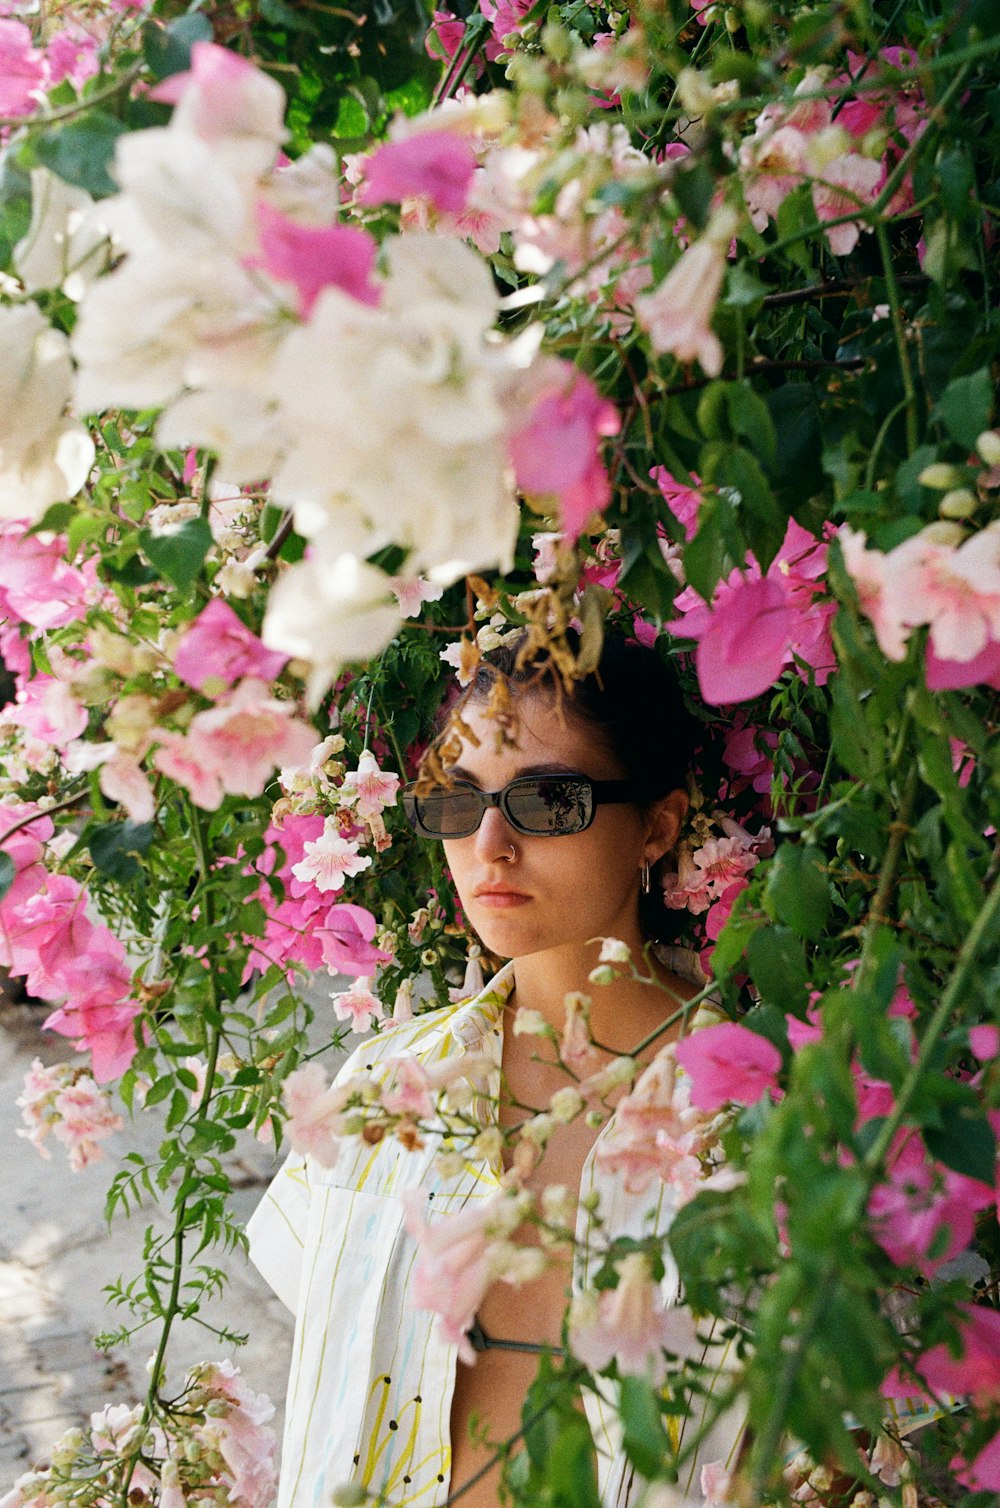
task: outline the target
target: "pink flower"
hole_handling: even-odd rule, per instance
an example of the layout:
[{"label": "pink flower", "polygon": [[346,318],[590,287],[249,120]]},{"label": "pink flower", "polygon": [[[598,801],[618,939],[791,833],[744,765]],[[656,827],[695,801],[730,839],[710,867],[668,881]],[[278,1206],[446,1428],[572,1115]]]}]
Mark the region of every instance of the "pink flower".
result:
[{"label": "pink flower", "polygon": [[380,815],[384,808],[395,806],[401,778],[393,772],[382,773],[372,752],[366,749],[360,755],[358,769],[345,774],[341,788],[342,799],[351,803],[359,816],[366,818]]},{"label": "pink flower", "polygon": [[565,1010],[564,1023],[560,1046],[560,1057],[570,1070],[581,1078],[593,1073],[601,1064],[601,1054],[592,1042],[589,1021],[591,1001],[580,993],[570,993],[565,997],[564,1006]]},{"label": "pink flower", "polygon": [[324,832],[314,841],[306,843],[302,860],[294,865],[291,872],[297,880],[311,885],[323,893],[341,891],[346,878],[355,876],[371,866],[371,856],[362,856],[359,851],[359,844],[344,837],[335,823],[328,819]]},{"label": "pink flower", "polygon": [[641,1075],[632,1090],[616,1105],[613,1122],[598,1146],[596,1157],[599,1165],[621,1176],[628,1193],[642,1193],[656,1177],[673,1189],[677,1208],[686,1203],[707,1183],[700,1156],[709,1150],[708,1118],[690,1105],[690,1083],[684,1075],[677,1075],[673,1046],[662,1049]]},{"label": "pink flower", "polygon": [[934,1346],[917,1360],[916,1369],[935,1392],[970,1395],[977,1405],[989,1406],[1000,1400],[1000,1311],[970,1304],[960,1304],[958,1309],[963,1317],[957,1326],[960,1348],[957,1357],[945,1343]]},{"label": "pink flower", "polygon": [[405,1198],[406,1228],[419,1247],[411,1278],[411,1301],[416,1308],[431,1311],[439,1315],[438,1333],[445,1344],[457,1346],[460,1360],[472,1366],[476,1355],[466,1337],[490,1283],[499,1278],[515,1282],[521,1277],[511,1260],[517,1252],[505,1238],[520,1224],[525,1200],[519,1192],[505,1189],[489,1197],[473,1199],[457,1213],[442,1216],[427,1224],[423,1218],[427,1198],[417,1190]]},{"label": "pink flower", "polygon": [[[813,183],[812,192],[814,206],[818,220],[823,223],[849,215],[874,201],[885,176],[881,163],[854,152],[847,152],[825,165]],[[826,237],[833,254],[840,256],[848,255],[857,243],[861,230],[867,228],[864,221],[856,220],[827,228]]]},{"label": "pink flower", "polygon": [[196,755],[187,739],[181,735],[167,730],[157,729],[155,735],[160,745],[152,755],[152,763],[159,771],[188,791],[194,804],[205,810],[216,810],[222,802],[223,787],[214,761],[207,763]]},{"label": "pink flower", "polygon": [[535,496],[555,495],[559,501],[561,528],[572,541],[580,535],[594,514],[602,511],[610,499],[610,483],[599,453],[600,438],[618,433],[621,419],[614,405],[602,397],[590,377],[568,363],[551,360],[544,369],[552,380],[545,383],[533,402],[529,418],[509,435],[508,446],[518,488]]},{"label": "pink flower", "polygon": [[142,1008],[133,1002],[121,1002],[104,1005],[90,1005],[79,1008],[71,1001],[53,1013],[43,1023],[44,1028],[75,1039],[77,1051],[91,1051],[93,1077],[99,1085],[121,1076],[131,1063],[137,1050],[134,1023]]},{"label": "pink flower", "polygon": [[244,677],[256,677],[262,681],[271,681],[279,675],[287,659],[286,655],[267,649],[227,603],[217,599],[209,603],[183,633],[178,644],[174,665],[177,675],[188,684],[211,697]]},{"label": "pink flower", "polygon": [[701,1470],[700,1485],[704,1500],[704,1508],[724,1508],[731,1502],[730,1495],[732,1480],[722,1460],[704,1464]]},{"label": "pink flower", "polygon": [[723,353],[720,342],[709,326],[721,289],[726,267],[725,249],[716,237],[707,234],[687,248],[660,285],[649,294],[641,294],[634,301],[636,317],[641,327],[648,333],[653,353],[671,352],[682,363],[698,361],[708,376],[715,377],[722,371]]},{"label": "pink flower", "polygon": [[1000,1492],[1000,1432],[998,1432],[988,1444],[979,1453],[971,1463],[966,1464],[960,1456],[954,1458],[951,1463],[951,1468],[960,1482],[970,1490],[976,1492],[987,1491]]},{"label": "pink flower", "polygon": [[981,1062],[989,1061],[1000,1055],[1000,1028],[991,1024],[983,1024],[969,1028],[969,1042],[973,1053]]},{"label": "pink flower", "polygon": [[152,785],[137,760],[123,753],[116,752],[100,766],[99,782],[102,792],[109,799],[123,806],[131,820],[138,822],[151,822],[155,815],[155,799]]},{"label": "pink flower", "polygon": [[686,540],[693,539],[697,531],[697,518],[703,495],[696,489],[700,478],[693,475],[694,487],[678,482],[665,466],[656,466],[650,472],[650,476],[657,484],[671,512],[682,526]]},{"label": "pink flower", "polygon": [[845,567],[854,584],[861,610],[871,621],[880,647],[890,660],[899,661],[904,658],[907,635],[897,609],[895,598],[889,593],[889,571],[885,554],[881,551],[867,548],[866,535],[842,524],[837,536]]},{"label": "pink flower", "polygon": [[900,545],[887,557],[895,569],[895,591],[902,621],[911,626],[930,623],[929,645],[937,659],[965,663],[973,660],[1000,638],[1000,529],[992,526],[972,536],[957,547],[938,543],[923,532]]},{"label": "pink flower", "polygon": [[[437,60],[447,61],[453,58],[460,48],[464,38],[466,23],[448,10],[434,10],[432,14],[432,24],[425,38],[425,47],[428,55]],[[482,72],[481,61],[478,66],[478,73]]]},{"label": "pink flower", "polygon": [[701,696],[715,706],[747,700],[762,694],[776,681],[786,663],[788,645],[796,620],[784,586],[769,578],[753,580],[734,573],[712,611],[710,620],[699,637],[695,658]]},{"label": "pink flower", "polygon": [[15,19],[0,19],[0,114],[15,116],[31,114],[37,106],[45,76],[43,55],[33,46],[32,34],[24,23]]},{"label": "pink flower", "polygon": [[22,727],[35,738],[58,748],[63,748],[81,735],[88,725],[88,710],[74,698],[64,683],[49,675],[38,675],[17,690],[14,703],[0,711],[0,723]]},{"label": "pink flower", "polygon": [[364,305],[375,306],[380,302],[381,290],[372,278],[378,248],[374,238],[360,227],[337,224],[322,226],[301,225],[261,199],[256,208],[260,247],[259,253],[248,260],[248,266],[258,266],[277,280],[294,284],[298,292],[297,313],[307,320],[322,290],[332,285]]},{"label": "pink flower", "polygon": [[45,881],[45,888],[30,895],[16,907],[12,907],[4,913],[8,965],[13,973],[27,975],[28,989],[40,999],[54,999],[65,993],[64,971],[88,948],[95,929],[84,913],[84,896],[81,886],[67,875],[50,875]]},{"label": "pink flower", "polygon": [[[268,1508],[273,1502],[277,1485],[277,1437],[267,1426],[274,1415],[274,1407],[267,1395],[254,1393],[241,1378],[239,1369],[227,1360],[197,1366],[189,1376],[188,1384],[194,1384],[199,1405],[205,1401],[204,1418],[196,1429],[209,1454],[221,1456],[226,1468],[219,1475],[221,1493],[234,1508]],[[220,1402],[229,1406],[220,1411]]]},{"label": "pink flower", "polygon": [[362,1032],[368,1030],[374,1022],[384,1019],[384,1011],[381,1003],[370,989],[370,980],[366,975],[356,978],[349,991],[331,993],[331,997],[337,1019],[351,1021],[351,1029],[356,1032]]},{"label": "pink flower", "polygon": [[282,1096],[287,1115],[286,1131],[294,1150],[303,1155],[309,1155],[322,1167],[333,1168],[339,1154],[339,1138],[342,1131],[341,1112],[349,1095],[344,1087],[330,1087],[322,1065],[311,1062],[289,1074],[283,1086]]},{"label": "pink flower", "polygon": [[343,903],[331,906],[321,924],[313,927],[313,934],[321,943],[323,960],[329,971],[355,976],[370,975],[378,964],[389,962],[391,955],[373,945],[376,928],[375,917],[364,908],[351,904]]},{"label": "pink flower", "polygon": [[0,521],[0,615],[44,629],[62,627],[76,620],[98,594],[94,565],[79,569],[65,561],[66,540],[60,536],[43,541],[38,535],[27,535],[28,521]]},{"label": "pink flower", "polygon": [[391,1088],[382,1094],[382,1105],[391,1114],[427,1118],[433,1114],[434,1106],[431,1081],[423,1064],[414,1056],[402,1056],[388,1060],[387,1065],[394,1070]]},{"label": "pink flower", "polygon": [[[873,1237],[897,1266],[914,1266],[927,1276],[967,1247],[973,1236],[976,1211],[992,1206],[995,1197],[993,1189],[978,1180],[959,1174],[931,1160],[918,1133],[904,1131],[899,1134],[888,1166],[886,1180],[873,1190],[868,1205]],[[942,1249],[941,1231],[947,1232],[947,1240]]]},{"label": "pink flower", "polygon": [[[45,843],[53,836],[54,828],[52,820],[34,803],[10,801],[0,801],[0,848],[14,864],[15,877],[0,905],[0,940],[3,935],[3,916],[10,913],[41,888],[46,878],[46,871],[42,862]],[[5,836],[22,822],[26,823],[9,838]],[[3,963],[3,951],[0,947],[0,963]],[[11,967],[8,959],[4,966]]]},{"label": "pink flower", "polygon": [[360,195],[360,202],[365,205],[395,204],[412,197],[426,197],[440,212],[458,214],[464,210],[476,165],[475,151],[468,140],[450,130],[421,131],[405,139],[380,145],[364,163],[365,182]]},{"label": "pink flower", "polygon": [[247,678],[213,708],[198,713],[191,722],[187,740],[188,752],[201,768],[217,776],[225,793],[252,796],[260,794],[276,767],[297,766],[307,762],[315,742],[315,732],[309,725],[295,718],[293,704],[271,698],[266,685],[260,680]]},{"label": "pink flower", "polygon": [[679,1040],[675,1045],[677,1061],[692,1078],[691,1102],[700,1109],[714,1112],[730,1101],[746,1105],[755,1104],[765,1093],[777,1089],[777,1078],[781,1065],[781,1054],[771,1042],[747,1028],[734,1023],[723,1023],[701,1029]]},{"label": "pink flower", "polygon": [[[149,91],[149,99],[178,105],[172,127],[182,123],[206,141],[251,146],[253,166],[269,167],[277,147],[285,138],[284,117],[285,94],[277,83],[233,50],[205,41],[196,41],[191,50],[191,69],[168,77]],[[265,153],[255,150],[258,143],[265,147]]]},{"label": "pink flower", "polygon": [[46,1159],[50,1154],[44,1140],[51,1133],[68,1148],[71,1169],[76,1172],[92,1162],[101,1160],[105,1153],[99,1143],[124,1126],[123,1119],[112,1111],[108,1094],[99,1088],[91,1076],[64,1063],[46,1069],[36,1057],[26,1075],[22,1093],[16,1101],[27,1129],[19,1129],[17,1134],[27,1137]]},{"label": "pink flower", "polygon": [[969,686],[983,684],[1000,691],[1000,637],[991,639],[980,653],[965,661],[941,659],[936,655],[931,644],[927,645],[925,665],[925,672],[928,689],[935,691],[959,689]]},{"label": "pink flower", "polygon": [[663,1349],[676,1355],[689,1355],[697,1343],[694,1322],[688,1308],[665,1309],[658,1285],[651,1279],[649,1258],[641,1252],[632,1252],[617,1261],[618,1285],[599,1294],[585,1293],[572,1301],[569,1322],[569,1344],[573,1353],[587,1366],[598,1373],[615,1361],[620,1374],[646,1377],[659,1388],[667,1375]]}]

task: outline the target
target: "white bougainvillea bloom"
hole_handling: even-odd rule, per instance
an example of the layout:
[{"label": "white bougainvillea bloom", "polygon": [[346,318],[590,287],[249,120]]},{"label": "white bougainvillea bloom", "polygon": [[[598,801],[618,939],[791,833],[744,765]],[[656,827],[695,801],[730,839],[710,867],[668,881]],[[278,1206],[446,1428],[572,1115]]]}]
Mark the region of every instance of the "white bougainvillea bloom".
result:
[{"label": "white bougainvillea bloom", "polygon": [[386,574],[353,554],[341,552],[332,532],[313,543],[306,560],[287,569],[272,587],[262,631],[264,644],[313,663],[307,691],[314,706],[348,659],[365,660],[385,647],[402,622]]},{"label": "white bougainvillea bloom", "polygon": [[327,819],[323,833],[315,841],[304,844],[304,858],[292,867],[294,877],[324,893],[342,890],[346,878],[359,874],[371,865],[372,857],[360,855],[358,843],[343,836],[332,819]]},{"label": "white bougainvillea bloom", "polygon": [[46,168],[38,167],[31,170],[32,216],[28,232],[14,248],[13,259],[15,272],[28,291],[62,288],[71,299],[79,300],[87,286],[106,268],[111,254],[110,237],[95,210],[94,201],[85,190],[69,185]]},{"label": "white bougainvillea bloom", "polygon": [[34,302],[0,307],[0,345],[4,358],[0,368],[0,518],[38,518],[52,503],[73,497],[85,483],[95,456],[93,443],[85,429],[64,416],[71,393],[72,371],[67,337],[51,327]]}]

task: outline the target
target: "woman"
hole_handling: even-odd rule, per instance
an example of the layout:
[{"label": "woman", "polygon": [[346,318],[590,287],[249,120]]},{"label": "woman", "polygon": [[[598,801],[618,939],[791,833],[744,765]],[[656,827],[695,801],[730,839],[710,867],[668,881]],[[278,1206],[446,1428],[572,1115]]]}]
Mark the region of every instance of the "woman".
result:
[{"label": "woman", "polygon": [[[406,796],[409,819],[423,836],[442,841],[461,905],[489,952],[512,960],[476,997],[386,1030],[356,1051],[339,1078],[413,1054],[426,1067],[466,1053],[493,1063],[484,1101],[507,1129],[545,1107],[569,1081],[541,1036],[508,1029],[517,1014],[562,1034],[568,993],[591,991],[595,1068],[631,1050],[661,1024],[671,997],[625,972],[606,987],[588,985],[604,936],[621,940],[640,961],[660,902],[653,871],[675,843],[686,809],[685,779],[694,730],[672,679],[654,652],[610,640],[598,669],[564,697],[534,669],[516,669],[516,646],[489,656],[462,711],[466,732],[448,786]],[[577,1222],[575,1269],[558,1260],[525,1285],[495,1284],[486,1292],[473,1333],[476,1365],[456,1365],[461,1335],[441,1331],[411,1300],[415,1244],[406,1227],[402,1195],[417,1191],[432,1223],[498,1194],[509,1158],[498,1149],[448,1176],[439,1163],[440,1145],[430,1135],[409,1151],[389,1136],[373,1147],[349,1138],[333,1169],[320,1170],[301,1157],[290,1158],[250,1225],[251,1256],[298,1317],[284,1445],[280,1508],[329,1503],[330,1491],[348,1479],[393,1503],[433,1508],[488,1464],[492,1452],[469,1436],[475,1419],[495,1441],[515,1433],[541,1346],[559,1347],[568,1288],[585,1280],[594,1223],[584,1208]],[[540,1168],[522,1168],[521,1185],[530,1192],[552,1184],[599,1194],[604,1232],[639,1237],[667,1229],[673,1210],[659,1187],[638,1198],[598,1167],[592,1155],[597,1131],[581,1115],[553,1130]],[[590,1392],[585,1402],[595,1438],[602,1501],[623,1507],[639,1495],[619,1441],[609,1385],[606,1398]],[[690,970],[676,949],[651,956],[660,983],[682,1000],[694,993]],[[498,675],[507,678],[516,712],[515,742],[502,739],[486,703]],[[492,1469],[462,1494],[467,1508],[495,1508],[499,1470]],[[727,1458],[739,1432],[728,1422],[703,1442],[700,1459]],[[683,1485],[697,1490],[693,1469]],[[668,1302],[678,1296],[668,1276]]]}]

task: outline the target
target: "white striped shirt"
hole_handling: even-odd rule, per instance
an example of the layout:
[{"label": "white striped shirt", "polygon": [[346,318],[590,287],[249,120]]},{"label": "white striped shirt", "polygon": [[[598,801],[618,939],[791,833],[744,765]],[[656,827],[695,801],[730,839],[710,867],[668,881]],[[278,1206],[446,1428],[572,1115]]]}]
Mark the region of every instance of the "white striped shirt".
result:
[{"label": "white striped shirt", "polygon": [[[430,1218],[439,1218],[498,1191],[503,1167],[483,1162],[445,1179],[434,1163],[441,1144],[429,1135],[421,1149],[407,1150],[389,1135],[375,1146],[346,1138],[336,1165],[328,1170],[295,1153],[286,1161],[248,1225],[251,1259],[296,1318],[285,1426],[278,1508],[328,1508],[331,1490],[350,1481],[381,1492],[401,1508],[438,1508],[448,1496],[451,1458],[450,1419],[457,1349],[439,1338],[435,1315],[411,1306],[408,1286],[418,1247],[405,1229],[402,1194],[419,1188],[429,1200]],[[428,1064],[462,1053],[489,1054],[495,1065],[486,1083],[484,1105],[494,1105],[499,1095],[504,1005],[514,985],[513,965],[507,965],[473,998],[392,1026],[362,1044],[343,1065],[338,1081],[407,1053]],[[583,1168],[581,1195],[598,1194],[603,1235],[644,1236],[667,1231],[675,1213],[670,1190],[658,1182],[643,1195],[628,1194],[621,1179],[596,1162],[594,1145]],[[585,1391],[585,1406],[596,1445],[600,1494],[607,1508],[627,1508],[641,1485],[621,1449],[613,1383],[600,1379],[602,1396]],[[741,1431],[740,1418],[731,1411],[708,1432],[679,1486],[698,1502],[700,1463],[734,1458]],[[580,1289],[592,1264],[593,1215],[580,1203],[573,1288]],[[668,1255],[663,1288],[667,1303],[677,1302],[677,1279]],[[728,1348],[706,1348],[720,1380],[727,1372]],[[677,1426],[682,1433],[701,1422],[690,1417]]]}]

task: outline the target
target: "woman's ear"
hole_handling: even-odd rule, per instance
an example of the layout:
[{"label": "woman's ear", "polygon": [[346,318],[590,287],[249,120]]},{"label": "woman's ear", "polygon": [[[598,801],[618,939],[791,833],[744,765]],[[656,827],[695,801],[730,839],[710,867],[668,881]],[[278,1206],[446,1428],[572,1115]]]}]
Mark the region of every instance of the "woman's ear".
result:
[{"label": "woman's ear", "polygon": [[689,797],[685,790],[678,788],[656,802],[650,810],[649,829],[643,853],[644,860],[652,866],[675,846],[689,803]]}]

